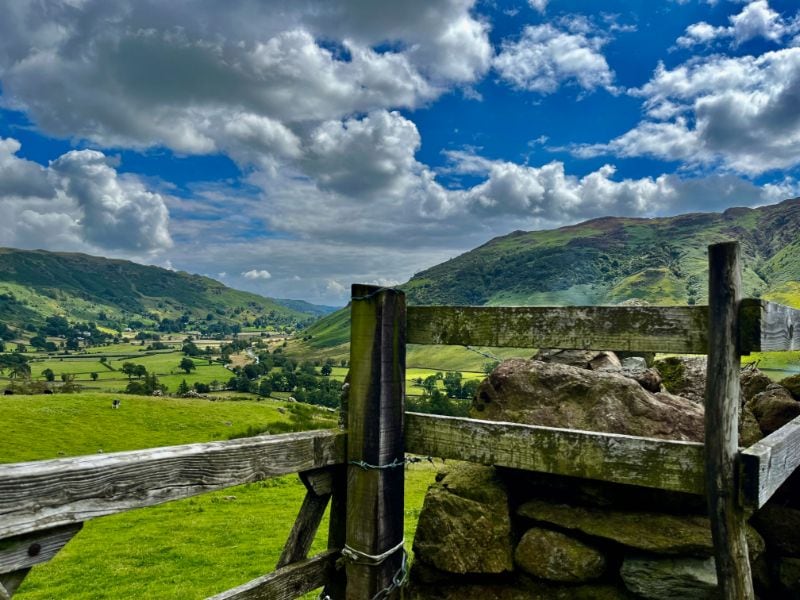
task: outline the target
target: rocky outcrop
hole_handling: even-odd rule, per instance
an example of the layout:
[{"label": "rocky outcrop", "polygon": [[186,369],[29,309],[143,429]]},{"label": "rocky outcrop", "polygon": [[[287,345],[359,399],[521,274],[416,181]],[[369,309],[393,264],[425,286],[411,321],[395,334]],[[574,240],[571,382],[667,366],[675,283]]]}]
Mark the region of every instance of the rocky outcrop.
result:
[{"label": "rocky outcrop", "polygon": [[[703,497],[511,469],[457,465],[441,476],[428,492],[414,543],[415,559],[408,596],[414,600],[478,598],[485,600],[549,599],[596,600],[632,598],[685,600],[716,598],[717,588],[710,528]],[[634,357],[621,362],[612,352],[542,351],[532,360],[515,359],[502,362],[479,387],[471,409],[475,418],[680,440],[702,441],[704,427],[705,357],[659,360],[657,371]],[[754,580],[760,598],[800,598],[800,474],[796,474],[776,493],[772,501],[753,517],[746,531]],[[740,445],[748,446],[800,414],[800,404],[788,388],[774,384],[753,365],[741,372]]]},{"label": "rocky outcrop", "polygon": [[701,441],[703,436],[703,409],[683,398],[666,393],[651,394],[635,381],[615,372],[590,370],[558,363],[534,360],[512,359],[500,364],[480,386],[474,399],[471,414],[476,418],[585,430],[589,430],[679,440]]}]

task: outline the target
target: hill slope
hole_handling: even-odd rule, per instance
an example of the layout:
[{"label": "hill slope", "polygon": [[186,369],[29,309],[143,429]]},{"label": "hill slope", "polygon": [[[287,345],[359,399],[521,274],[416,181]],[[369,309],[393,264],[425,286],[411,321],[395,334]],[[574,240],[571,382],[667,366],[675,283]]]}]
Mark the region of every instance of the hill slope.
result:
[{"label": "hill slope", "polygon": [[[736,238],[742,246],[744,292],[746,296],[760,296],[800,308],[800,197],[757,209],[731,208],[722,213],[699,213],[652,219],[607,217],[553,230],[528,232],[518,231],[496,238],[473,250],[414,275],[410,281],[400,286],[406,293],[409,304],[482,305],[550,305],[615,304],[636,297],[653,304],[701,304],[707,302],[707,245]],[[346,340],[349,321],[344,310],[319,320],[306,331],[305,350],[310,351],[327,349]]]},{"label": "hill slope", "polygon": [[518,232],[494,239],[474,250],[417,274],[404,287],[412,304],[511,304],[536,305],[615,304],[630,298],[639,298],[655,304],[705,303],[707,296],[707,245],[734,238],[741,242],[744,268],[743,278],[746,295],[767,295],[800,280],[800,198],[755,209],[733,208],[721,213],[700,213],[653,219],[603,218],[550,231]]},{"label": "hill slope", "polygon": [[165,320],[182,320],[196,326],[251,324],[279,326],[305,323],[326,312],[327,308],[291,300],[277,300],[230,288],[210,278],[131,262],[73,253],[58,253],[0,248],[0,321],[17,326],[42,323],[47,316],[62,315],[73,321],[92,321],[117,327],[137,320],[151,325]]}]

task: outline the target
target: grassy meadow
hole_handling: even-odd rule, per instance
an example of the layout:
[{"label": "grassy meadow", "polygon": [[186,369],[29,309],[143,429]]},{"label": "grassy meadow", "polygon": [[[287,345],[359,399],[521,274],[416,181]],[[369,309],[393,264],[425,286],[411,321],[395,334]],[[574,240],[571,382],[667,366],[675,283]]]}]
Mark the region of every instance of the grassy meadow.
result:
[{"label": "grassy meadow", "polygon": [[[223,591],[273,570],[301,504],[305,490],[296,474],[239,486],[178,501],[92,520],[51,562],[35,567],[14,597],[21,600],[157,598],[167,600],[202,598]],[[14,462],[223,439],[254,426],[282,423],[291,426],[293,404],[274,401],[221,401],[123,396],[120,410],[111,410],[112,393],[0,397],[0,427],[7,434],[0,443],[0,462]],[[406,538],[409,551],[425,492],[437,469],[426,463],[409,466],[406,482]],[[311,417],[293,425],[315,428],[334,427],[335,416],[331,412],[309,408]],[[312,554],[326,547],[327,515],[312,549]]]}]

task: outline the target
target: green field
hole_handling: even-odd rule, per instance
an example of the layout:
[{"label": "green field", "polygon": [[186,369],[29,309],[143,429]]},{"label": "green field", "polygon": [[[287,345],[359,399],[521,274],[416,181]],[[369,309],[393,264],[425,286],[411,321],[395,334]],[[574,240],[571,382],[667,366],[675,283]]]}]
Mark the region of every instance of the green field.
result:
[{"label": "green field", "polygon": [[[33,568],[14,600],[127,599],[133,598],[182,599],[204,598],[272,571],[303,499],[304,489],[297,476],[287,476],[89,521],[82,530],[52,562]],[[0,397],[0,427],[9,433],[0,446],[0,463],[131,449],[226,438],[231,431],[287,418],[276,410],[285,404],[271,401],[211,402],[203,400],[123,396],[121,410],[110,410],[111,394],[75,394],[69,395]],[[436,469],[427,463],[411,465],[406,476],[406,539],[409,550],[426,487],[432,482]],[[327,522],[323,523],[311,552],[324,549]],[[326,411],[318,411],[319,425],[330,425],[335,416]]]},{"label": "green field", "polygon": [[[190,385],[196,382],[208,384],[214,381],[225,383],[232,377],[233,373],[217,362],[210,364],[207,359],[193,358],[196,369],[188,374],[178,368],[183,356],[179,346],[173,350],[148,351],[145,346],[128,343],[91,348],[84,352],[51,356],[40,353],[27,353],[30,363],[32,379],[44,381],[43,371],[50,368],[56,376],[55,387],[61,384],[61,374],[70,374],[74,376],[74,381],[88,391],[111,392],[122,392],[129,381],[128,376],[121,372],[122,365],[127,362],[145,366],[148,371],[157,374],[160,383],[166,385],[168,392],[175,392],[183,379]],[[0,376],[0,385],[9,379]],[[91,378],[92,372],[97,374],[97,381]],[[105,364],[100,362],[101,356],[106,358]]]}]

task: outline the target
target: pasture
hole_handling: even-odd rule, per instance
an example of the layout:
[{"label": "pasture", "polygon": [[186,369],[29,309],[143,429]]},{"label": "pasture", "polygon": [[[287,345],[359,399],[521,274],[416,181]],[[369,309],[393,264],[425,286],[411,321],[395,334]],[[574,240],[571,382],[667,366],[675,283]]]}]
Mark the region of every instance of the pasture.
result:
[{"label": "pasture", "polygon": [[[14,598],[39,600],[83,598],[117,600],[133,598],[185,599],[203,598],[272,571],[298,511],[305,491],[297,476],[285,476],[90,521],[52,562],[34,568]],[[112,394],[77,394],[69,395],[0,397],[0,427],[10,433],[0,446],[0,463],[133,449],[227,438],[232,433],[275,421],[291,425],[291,405],[273,401],[210,402],[205,400],[123,396],[120,410],[111,410]],[[424,494],[437,469],[426,463],[410,465],[406,481],[406,538],[409,551]],[[313,428],[331,427],[336,415],[309,407],[313,414]],[[324,549],[327,523],[326,517],[311,553]]]}]

